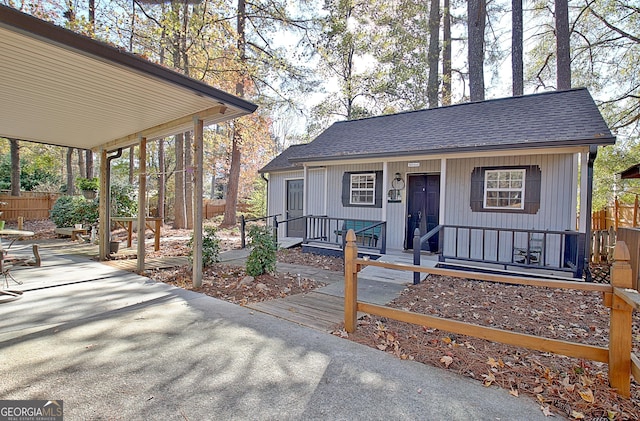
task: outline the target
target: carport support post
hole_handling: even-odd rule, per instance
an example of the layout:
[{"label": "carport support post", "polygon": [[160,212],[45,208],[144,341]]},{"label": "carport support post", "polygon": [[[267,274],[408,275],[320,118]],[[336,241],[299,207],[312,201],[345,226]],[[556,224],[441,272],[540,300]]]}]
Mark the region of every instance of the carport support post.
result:
[{"label": "carport support post", "polygon": [[203,272],[203,255],[202,251],[203,241],[203,220],[202,216],[203,212],[203,120],[194,117],[194,153],[195,167],[193,175],[194,179],[193,206],[194,211],[193,252],[193,258],[192,281],[194,289],[202,286]]},{"label": "carport support post", "polygon": [[140,275],[144,273],[145,261],[145,241],[146,219],[146,182],[147,178],[146,169],[146,137],[140,137],[139,144],[139,181],[138,204],[137,238],[137,271]]},{"label": "carport support post", "polygon": [[355,332],[357,321],[357,270],[356,260],[358,255],[358,251],[355,243],[356,237],[353,229],[349,229],[346,235],[346,243],[344,249],[345,281],[345,287],[344,318],[345,330],[350,333]]}]

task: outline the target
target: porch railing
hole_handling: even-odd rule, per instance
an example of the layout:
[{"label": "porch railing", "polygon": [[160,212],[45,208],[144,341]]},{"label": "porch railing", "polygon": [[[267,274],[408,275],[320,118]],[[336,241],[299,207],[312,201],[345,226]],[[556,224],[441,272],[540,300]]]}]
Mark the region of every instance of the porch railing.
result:
[{"label": "porch railing", "polygon": [[576,278],[581,278],[584,270],[584,248],[585,234],[573,231],[562,231],[477,227],[454,225],[443,225],[440,231],[440,244],[441,250],[440,261],[453,260],[480,262],[499,265],[505,267],[519,267],[533,269],[542,269],[554,271],[569,272]]},{"label": "porch railing", "polygon": [[354,229],[357,239],[357,245],[363,250],[382,254],[386,253],[386,222],[382,221],[364,220],[360,219],[331,217],[324,215],[320,216],[316,215],[307,215],[303,216],[275,222],[276,227],[301,219],[305,219],[304,228],[303,244],[312,245],[326,246],[340,250],[344,250],[345,238],[346,232],[350,229]]},{"label": "porch railing", "polygon": [[248,219],[246,219],[244,215],[241,215],[240,220],[241,225],[240,229],[241,241],[241,248],[246,248],[246,227],[248,223],[253,222],[260,222],[264,221],[265,225],[269,225],[271,219],[273,219],[273,223],[271,225],[273,228],[275,240],[277,244],[277,227],[278,225],[277,218],[281,214],[276,214],[263,217]]}]

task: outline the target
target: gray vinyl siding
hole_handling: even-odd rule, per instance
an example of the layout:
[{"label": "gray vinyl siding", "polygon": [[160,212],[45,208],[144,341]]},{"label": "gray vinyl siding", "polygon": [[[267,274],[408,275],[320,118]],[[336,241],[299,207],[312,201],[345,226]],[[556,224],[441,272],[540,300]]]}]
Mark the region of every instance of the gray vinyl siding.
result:
[{"label": "gray vinyl siding", "polygon": [[312,169],[308,170],[308,187],[306,187],[307,199],[307,204],[306,215],[325,215],[325,178],[326,168],[319,168],[317,169]]},{"label": "gray vinyl siding", "polygon": [[[547,230],[560,231],[576,229],[576,210],[572,208],[573,191],[578,186],[573,173],[573,154],[562,154],[472,159],[447,160],[446,202],[445,225],[456,225],[501,228]],[[488,166],[517,166],[520,165],[539,165],[541,172],[540,208],[536,214],[521,214],[494,212],[472,212],[470,204],[471,173],[475,167]],[[488,260],[510,260],[513,252],[511,234],[501,233],[499,251],[497,247],[497,232],[486,235],[483,245],[479,231],[472,232],[470,241],[468,232],[459,232],[456,243],[453,229],[445,230],[445,239],[444,248],[445,254],[453,254],[456,247],[458,255],[474,258],[484,258]],[[549,236],[547,244],[548,264],[557,264],[561,245],[559,236]],[[513,247],[526,247],[526,238],[522,235],[513,240]]]}]

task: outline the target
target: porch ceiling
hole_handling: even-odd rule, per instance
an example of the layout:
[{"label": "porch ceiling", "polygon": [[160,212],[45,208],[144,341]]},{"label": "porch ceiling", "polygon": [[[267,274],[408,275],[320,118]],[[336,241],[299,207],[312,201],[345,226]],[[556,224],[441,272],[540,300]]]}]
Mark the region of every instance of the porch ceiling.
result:
[{"label": "porch ceiling", "polygon": [[69,147],[98,150],[128,146],[137,143],[139,135],[152,139],[175,134],[193,127],[193,117],[199,117],[207,125],[232,119],[255,111],[256,105],[200,82],[126,52],[17,11],[12,8],[0,5],[0,91],[0,136]]}]

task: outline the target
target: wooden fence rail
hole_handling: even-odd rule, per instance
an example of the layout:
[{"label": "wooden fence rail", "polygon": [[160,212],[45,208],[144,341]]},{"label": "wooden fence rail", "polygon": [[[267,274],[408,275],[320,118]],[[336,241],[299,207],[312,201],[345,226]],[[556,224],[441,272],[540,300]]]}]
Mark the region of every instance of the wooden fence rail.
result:
[{"label": "wooden fence rail", "polygon": [[630,397],[630,374],[640,375],[640,360],[631,353],[632,327],[632,311],[640,309],[640,295],[637,290],[632,290],[632,275],[629,251],[624,241],[619,241],[614,252],[615,261],[611,270],[611,285],[572,281],[564,281],[479,273],[473,273],[474,279],[496,282],[541,287],[598,291],[603,293],[603,304],[610,308],[610,335],[608,348],[546,338],[466,323],[357,301],[357,275],[363,266],[377,266],[391,269],[442,275],[460,278],[469,278],[469,272],[401,264],[396,264],[359,259],[355,233],[351,229],[347,234],[344,254],[345,270],[345,300],[344,304],[345,328],[346,332],[355,332],[357,325],[357,311],[428,327],[542,351],[608,363],[609,367],[609,383],[623,396]]}]

